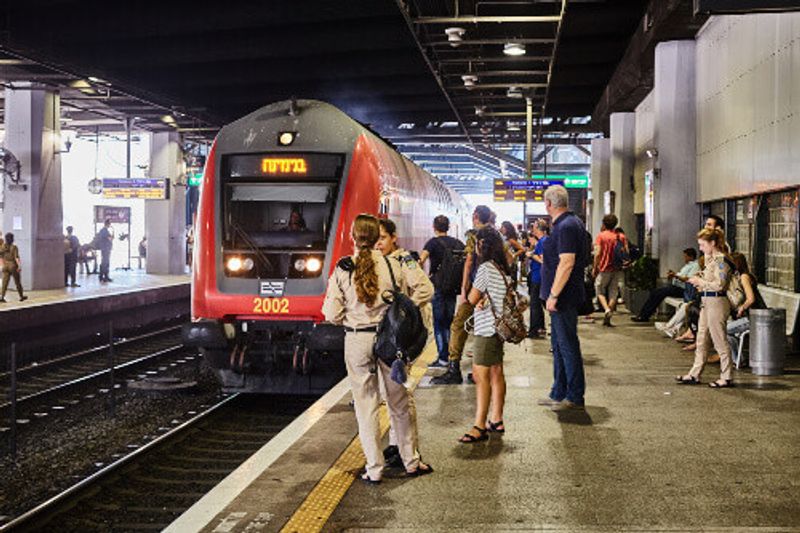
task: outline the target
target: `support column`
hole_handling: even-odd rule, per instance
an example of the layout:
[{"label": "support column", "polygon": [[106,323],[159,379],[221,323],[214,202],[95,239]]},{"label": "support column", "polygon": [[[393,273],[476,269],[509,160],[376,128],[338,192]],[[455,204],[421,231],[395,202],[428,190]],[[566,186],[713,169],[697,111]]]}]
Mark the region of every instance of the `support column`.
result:
[{"label": "support column", "polygon": [[[20,252],[23,287],[27,290],[51,289],[64,287],[64,267],[63,222],[61,179],[60,99],[58,94],[32,83],[14,82],[14,88],[5,89],[5,148],[13,153],[21,163],[20,183],[14,184],[6,177],[4,181],[4,203],[2,225],[3,233],[12,232]],[[13,295],[10,288],[7,297]]]},{"label": "support column", "polygon": [[635,154],[635,113],[624,112],[626,113],[613,113],[610,117],[610,189],[614,194],[614,214],[619,218],[619,226],[625,230],[631,240],[635,242],[637,238],[634,234],[636,228],[634,214],[634,176]]},{"label": "support column", "polygon": [[591,186],[593,203],[592,214],[592,220],[588,221],[591,225],[589,229],[595,237],[599,232],[603,216],[607,214],[605,208],[605,193],[610,190],[610,139],[604,138],[602,139],[593,139],[591,142]]},{"label": "support column", "polygon": [[695,91],[695,41],[666,42],[658,44],[655,51],[654,119],[656,124],[654,139],[658,153],[655,163],[656,173],[653,242],[653,251],[660,259],[661,274],[681,263],[681,251],[688,246],[696,247],[695,235],[698,230],[699,208],[696,199],[696,114]]},{"label": "support column", "polygon": [[146,270],[148,274],[181,274],[185,272],[186,261],[185,248],[186,229],[185,224],[185,186],[175,186],[181,179],[183,164],[178,132],[153,133],[151,138],[150,177],[165,177],[170,179],[170,197],[166,200],[146,200],[145,209],[145,231],[147,239],[147,249]]}]

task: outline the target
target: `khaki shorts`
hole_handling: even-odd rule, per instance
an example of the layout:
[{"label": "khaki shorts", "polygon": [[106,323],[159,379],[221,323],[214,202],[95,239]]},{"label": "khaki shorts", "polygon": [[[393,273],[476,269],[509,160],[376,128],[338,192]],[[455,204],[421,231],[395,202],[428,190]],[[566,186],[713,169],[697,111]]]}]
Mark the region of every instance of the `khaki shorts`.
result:
[{"label": "khaki shorts", "polygon": [[624,280],[624,271],[611,271],[607,272],[599,272],[595,282],[595,287],[597,294],[607,296],[609,301],[616,300],[619,294],[619,286]]},{"label": "khaki shorts", "polygon": [[473,336],[473,364],[484,366],[493,366],[498,364],[502,364],[504,353],[504,343],[497,335],[491,337]]}]

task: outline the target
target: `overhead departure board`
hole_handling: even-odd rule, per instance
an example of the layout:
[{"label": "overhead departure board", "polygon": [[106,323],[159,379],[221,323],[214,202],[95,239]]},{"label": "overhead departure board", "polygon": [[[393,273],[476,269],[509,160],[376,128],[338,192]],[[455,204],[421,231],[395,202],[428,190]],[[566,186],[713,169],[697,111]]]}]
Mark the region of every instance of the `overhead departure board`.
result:
[{"label": "overhead departure board", "polygon": [[526,180],[494,180],[494,201],[498,202],[521,201],[535,201],[539,202],[544,201],[544,191],[549,187],[553,185],[559,185],[569,188],[588,188],[588,176],[582,175],[572,175],[550,176],[545,180],[543,175],[533,175],[534,179]]},{"label": "overhead departure board", "polygon": [[139,199],[162,200],[169,198],[169,180],[165,178],[103,178],[102,193],[103,197],[107,199]]}]

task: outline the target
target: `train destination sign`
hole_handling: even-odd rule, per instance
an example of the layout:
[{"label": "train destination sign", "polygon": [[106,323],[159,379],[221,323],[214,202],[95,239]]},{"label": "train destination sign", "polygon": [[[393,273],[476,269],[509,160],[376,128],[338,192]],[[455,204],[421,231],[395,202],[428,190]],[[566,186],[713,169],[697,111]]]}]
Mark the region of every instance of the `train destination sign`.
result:
[{"label": "train destination sign", "polygon": [[163,200],[169,198],[169,180],[166,178],[102,178],[102,197],[108,199],[138,199]]},{"label": "train destination sign", "polygon": [[335,154],[307,154],[274,153],[272,154],[258,154],[236,155],[225,158],[223,162],[223,168],[228,176],[232,178],[273,177],[326,178],[338,177],[342,164],[342,157]]}]

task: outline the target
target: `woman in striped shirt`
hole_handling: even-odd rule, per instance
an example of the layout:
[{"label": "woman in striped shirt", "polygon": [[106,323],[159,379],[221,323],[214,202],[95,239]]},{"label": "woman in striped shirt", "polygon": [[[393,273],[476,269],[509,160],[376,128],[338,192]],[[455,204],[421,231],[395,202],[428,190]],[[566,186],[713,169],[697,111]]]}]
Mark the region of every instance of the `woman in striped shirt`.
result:
[{"label": "woman in striped shirt", "polygon": [[[504,342],[496,335],[495,317],[501,315],[507,288],[512,282],[501,235],[495,229],[486,227],[477,232],[477,250],[479,265],[473,286],[468,296],[469,302],[475,306],[473,338],[473,376],[476,386],[476,411],[474,427],[461,437],[460,443],[473,443],[486,440],[489,432],[504,433],[503,412],[506,390],[506,385],[503,369]],[[491,407],[491,417],[487,418]]]}]

